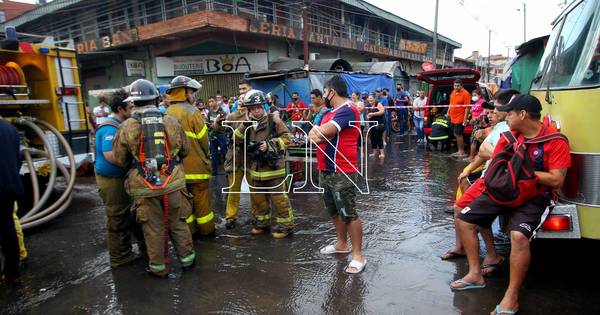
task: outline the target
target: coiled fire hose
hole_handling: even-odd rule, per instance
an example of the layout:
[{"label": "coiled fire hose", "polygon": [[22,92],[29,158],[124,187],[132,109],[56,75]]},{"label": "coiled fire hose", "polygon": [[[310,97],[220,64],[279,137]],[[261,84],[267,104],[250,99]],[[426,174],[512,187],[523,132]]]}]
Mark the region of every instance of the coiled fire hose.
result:
[{"label": "coiled fire hose", "polygon": [[[14,124],[27,127],[34,131],[41,139],[44,146],[44,150],[40,150],[32,148],[25,148],[23,152],[29,168],[33,189],[33,196],[34,206],[20,220],[23,229],[31,228],[46,223],[62,214],[70,204],[72,199],[72,193],[76,177],[76,167],[74,155],[67,141],[61,133],[54,127],[45,121],[30,117],[25,117],[13,120]],[[32,155],[39,156],[48,159],[51,167],[50,176],[47,186],[41,197],[39,197],[39,189],[37,177],[33,163]],[[70,168],[69,170],[57,159],[53,150],[42,129],[46,129],[55,135],[64,148],[69,161]],[[66,188],[58,199],[48,207],[44,208],[54,188],[56,181],[56,173],[59,169],[64,177],[67,184]]]}]

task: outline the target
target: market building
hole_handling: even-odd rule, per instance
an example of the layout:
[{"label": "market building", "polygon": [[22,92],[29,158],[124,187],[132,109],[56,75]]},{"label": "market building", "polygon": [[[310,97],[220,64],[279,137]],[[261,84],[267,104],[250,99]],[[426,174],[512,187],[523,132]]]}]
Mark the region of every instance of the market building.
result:
[{"label": "market building", "polygon": [[[16,26],[18,32],[53,36],[58,40],[72,40],[79,55],[81,77],[86,89],[112,88],[126,85],[138,78],[147,78],[159,84],[168,83],[172,77],[181,74],[191,76],[203,82],[205,96],[219,92],[227,96],[237,93],[237,81],[247,72],[270,70],[272,65],[292,60],[294,65],[303,59],[303,14],[306,13],[310,61],[310,67],[319,70],[353,70],[352,64],[363,70],[368,62],[397,61],[397,69],[392,70],[397,80],[416,87],[415,75],[421,71],[423,62],[431,62],[433,32],[361,0],[311,1],[304,7],[296,1],[272,0],[135,0],[131,1],[69,0],[55,0],[2,25]],[[437,66],[453,67],[455,50],[462,45],[444,36],[438,36]]]}]

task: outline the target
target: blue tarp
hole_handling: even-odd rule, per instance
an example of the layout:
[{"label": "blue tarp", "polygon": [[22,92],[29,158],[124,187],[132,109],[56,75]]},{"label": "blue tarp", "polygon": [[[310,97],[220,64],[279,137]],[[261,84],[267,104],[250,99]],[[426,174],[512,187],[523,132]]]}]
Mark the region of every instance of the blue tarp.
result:
[{"label": "blue tarp", "polygon": [[[251,80],[252,88],[260,90],[266,93],[272,92],[273,94],[277,94],[282,105],[286,105],[290,100],[290,96],[296,90],[299,94],[299,98],[307,104],[310,104],[310,91],[313,89],[318,89],[322,91],[324,82],[338,73],[324,72],[310,72],[308,77],[304,78],[294,79],[287,78],[265,79],[257,79]],[[394,97],[395,91],[395,85],[392,77],[382,74],[366,74],[342,73],[340,74],[348,86],[348,92],[349,96],[353,91],[361,92],[366,91],[370,93],[375,91],[378,88],[388,88]],[[290,95],[285,92],[286,87]],[[285,84],[285,88],[282,84]]]},{"label": "blue tarp", "polygon": [[359,93],[366,91],[370,93],[375,91],[378,88],[388,88],[393,97],[395,92],[395,87],[393,78],[389,77],[385,75],[361,74],[353,74],[343,73],[342,76],[346,82],[348,86],[348,91],[349,95],[355,91]]}]

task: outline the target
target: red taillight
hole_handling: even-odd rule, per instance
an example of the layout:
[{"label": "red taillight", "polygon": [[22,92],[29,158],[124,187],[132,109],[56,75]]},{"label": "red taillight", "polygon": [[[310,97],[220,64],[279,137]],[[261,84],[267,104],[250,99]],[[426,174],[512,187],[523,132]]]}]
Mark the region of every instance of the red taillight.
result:
[{"label": "red taillight", "polygon": [[66,96],[73,95],[77,95],[78,93],[78,88],[76,87],[57,87],[55,90],[56,94],[60,96],[61,95]]},{"label": "red taillight", "polygon": [[543,230],[550,231],[567,231],[571,230],[571,217],[568,215],[549,215],[545,221],[542,227]]}]

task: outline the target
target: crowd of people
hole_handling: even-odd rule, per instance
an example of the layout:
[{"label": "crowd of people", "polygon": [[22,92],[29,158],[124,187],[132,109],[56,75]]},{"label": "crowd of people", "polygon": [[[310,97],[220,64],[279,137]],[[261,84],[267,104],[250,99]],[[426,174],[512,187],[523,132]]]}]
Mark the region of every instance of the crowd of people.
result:
[{"label": "crowd of people", "polygon": [[[479,89],[468,92],[459,80],[455,80],[448,110],[436,110],[429,135],[425,136],[424,123],[429,106],[424,91],[418,91],[413,99],[398,83],[394,99],[386,89],[350,93],[342,77],[335,75],[325,82],[323,88],[310,91],[310,104],[306,105],[295,91],[288,105],[279,104],[279,96],[254,89],[250,81],[239,81],[239,97],[228,99],[218,93],[208,98],[208,107],[195,96],[201,85],[190,77],[180,76],[174,78],[165,94],[160,96],[154,83],[141,79],[133,82],[128,89],[99,97],[100,108],[93,111],[97,125],[95,136],[96,180],[106,211],[108,247],[111,267],[119,267],[146,255],[148,259],[148,272],[162,278],[170,273],[168,241],[172,242],[181,266],[186,269],[194,265],[196,258],[192,236],[215,236],[218,219],[213,208],[209,184],[212,177],[225,173],[228,183],[224,222],[227,229],[236,228],[242,181],[244,176],[249,184],[252,222],[249,233],[256,236],[269,233],[274,239],[283,239],[294,233],[295,219],[286,188],[285,152],[296,140],[304,137],[317,147],[317,166],[324,207],[328,212],[336,231],[336,241],[319,249],[323,255],[342,253],[351,254],[352,258],[345,271],[351,274],[363,272],[367,262],[362,253],[362,224],[356,208],[356,189],[361,133],[368,133],[373,158],[386,158],[386,146],[393,134],[390,127],[393,119],[400,121],[400,132],[408,131],[412,120],[418,142],[447,145],[452,134],[456,139],[457,151],[453,156],[464,157],[469,149],[468,164],[458,176],[458,187],[453,210],[456,234],[454,247],[441,255],[442,260],[467,259],[469,267],[467,275],[449,284],[452,290],[460,291],[485,288],[485,278],[494,276],[506,259],[496,252],[491,225],[500,215],[510,219],[504,225],[512,245],[510,256],[510,283],[494,314],[511,314],[519,310],[518,295],[530,261],[529,244],[557,197],[556,191],[563,183],[570,164],[568,140],[553,128],[541,122],[541,104],[536,98],[513,90],[499,90],[488,103]],[[505,192],[508,181],[499,179],[514,160],[513,155],[523,159],[536,185],[519,187],[518,194],[525,194],[528,187],[534,187],[530,197],[499,201],[498,191]],[[7,281],[18,279],[18,248],[15,235],[13,212],[1,211],[2,247],[5,258],[4,276]],[[18,138],[12,127],[0,119],[0,143],[9,151],[0,171],[3,178],[18,178]],[[2,181],[0,186],[2,210],[11,206],[23,189],[20,182]],[[485,256],[480,263],[478,233],[482,236],[486,249]],[[474,126],[466,148],[463,133],[466,125]],[[133,242],[138,242],[139,253],[133,251]],[[313,124],[293,124],[305,121]]]}]

